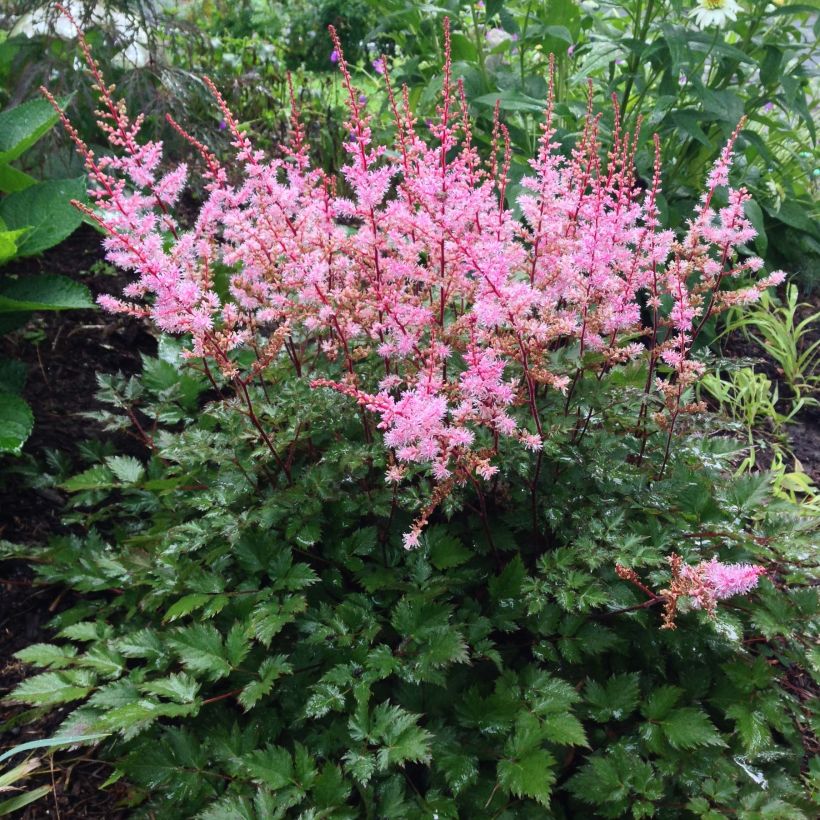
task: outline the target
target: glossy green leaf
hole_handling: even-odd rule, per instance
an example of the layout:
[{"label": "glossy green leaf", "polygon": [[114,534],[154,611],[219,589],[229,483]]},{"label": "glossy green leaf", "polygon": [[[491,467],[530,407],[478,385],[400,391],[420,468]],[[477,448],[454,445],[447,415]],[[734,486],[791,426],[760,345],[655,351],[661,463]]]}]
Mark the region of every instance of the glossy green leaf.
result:
[{"label": "glossy green leaf", "polygon": [[11,230],[26,228],[30,229],[17,249],[20,256],[29,256],[43,251],[57,244],[69,236],[82,222],[82,214],[71,203],[71,199],[82,201],[85,197],[85,176],[70,180],[57,180],[41,182],[0,199],[0,217]]},{"label": "glossy green leaf", "polygon": [[87,286],[60,275],[44,274],[42,275],[15,278],[0,276],[0,313],[42,310],[87,309],[95,307]]},{"label": "glossy green leaf", "polygon": [[36,99],[0,112],[0,163],[5,164],[19,157],[55,125],[59,118],[57,113],[48,101],[41,99]]},{"label": "glossy green leaf", "polygon": [[0,452],[11,453],[19,453],[23,445],[31,433],[34,423],[34,418],[30,407],[26,401],[19,396],[9,393],[0,393]]}]

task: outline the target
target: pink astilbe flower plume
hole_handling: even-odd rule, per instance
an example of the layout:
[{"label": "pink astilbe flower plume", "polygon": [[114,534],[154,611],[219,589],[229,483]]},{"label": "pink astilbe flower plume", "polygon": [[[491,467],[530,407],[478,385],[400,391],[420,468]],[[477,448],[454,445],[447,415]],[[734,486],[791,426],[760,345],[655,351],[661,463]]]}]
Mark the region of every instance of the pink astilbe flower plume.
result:
[{"label": "pink astilbe flower plume", "polygon": [[671,579],[668,587],[657,593],[644,584],[634,570],[618,565],[614,568],[619,577],[640,589],[648,597],[644,603],[627,609],[637,609],[663,603],[663,629],[674,629],[680,599],[687,599],[692,609],[705,611],[710,617],[714,617],[718,602],[737,595],[745,595],[756,587],[760,578],[766,574],[764,567],[745,563],[729,564],[721,562],[716,558],[693,565],[687,564],[674,552],[668,559],[671,570]]},{"label": "pink astilbe flower plume", "polygon": [[679,599],[683,597],[688,599],[692,609],[702,609],[713,617],[719,601],[738,595],[746,594],[756,587],[761,576],[765,574],[765,569],[760,566],[748,564],[730,564],[722,563],[716,558],[693,565],[686,565],[678,555],[674,554],[669,557],[672,576],[669,588],[662,593],[666,598],[664,622],[666,628],[674,628],[674,619]]},{"label": "pink astilbe flower plume", "polygon": [[[80,41],[99,100],[98,120],[115,155],[98,158],[60,111],[89,173],[92,207],[77,205],[104,228],[107,259],[134,275],[121,298],[101,297],[105,309],[150,317],[162,331],[190,336],[191,352],[232,382],[251,420],[277,460],[286,468],[254,412],[247,386],[278,356],[288,356],[297,376],[311,377],[316,388],[335,390],[358,402],[365,420],[371,413],[390,453],[389,481],[403,481],[421,469],[433,479],[431,499],[405,542],[414,546],[431,511],[458,485],[495,479],[503,438],[539,454],[549,433],[541,418],[544,395],[557,390],[568,408],[582,372],[644,356],[649,370],[639,426],[653,419],[668,433],[667,453],[678,415],[691,409],[682,398],[703,369],[689,355],[699,331],[713,313],[754,299],[781,275],[772,275],[743,290],[723,291],[724,282],[757,273],[763,262],[737,255],[755,234],[743,210],[749,193],[729,187],[724,208],[713,207],[715,189],[728,186],[735,132],[708,177],[706,190],[682,238],[662,228],[657,205],[661,184],[660,145],[651,187],[639,189],[633,167],[639,127],[628,134],[616,107],[612,144],[604,152],[591,96],[581,137],[569,157],[559,155],[553,124],[552,64],[544,127],[518,202],[524,221],[515,219],[509,199],[510,137],[497,110],[489,162],[483,162],[473,141],[463,84],[452,79],[449,22],[445,20],[441,101],[425,138],[410,108],[407,89],[393,90],[388,60],[378,60],[395,126],[395,150],[374,141],[370,115],[353,81],[335,30],[329,30],[347,96],[347,162],[336,180],[313,166],[291,86],[291,139],[273,159],[267,158],[239,126],[216,86],[205,78],[232,141],[233,156],[222,161],[173,119],[168,121],[195,149],[207,196],[192,224],[183,228],[172,215],[190,171],[184,164],[166,170],[160,141],[140,142],[141,116],[133,120],[105,82],[81,34]],[[556,349],[580,349],[576,371],[552,365]],[[646,294],[653,319],[648,346],[641,345],[641,294]],[[331,381],[316,361],[337,361],[344,376]],[[228,270],[228,298],[219,297],[215,284],[216,272]],[[256,363],[239,367],[236,349],[252,350]],[[662,412],[649,414],[650,394],[660,395]],[[585,364],[584,353],[595,351],[600,365]],[[366,360],[379,363],[375,381]]]}]

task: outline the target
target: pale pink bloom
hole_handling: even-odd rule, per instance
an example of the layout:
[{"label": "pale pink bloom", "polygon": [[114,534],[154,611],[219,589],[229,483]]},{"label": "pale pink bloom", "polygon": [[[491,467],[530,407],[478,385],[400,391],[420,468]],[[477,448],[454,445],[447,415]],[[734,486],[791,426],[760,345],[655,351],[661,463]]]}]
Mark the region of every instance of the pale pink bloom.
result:
[{"label": "pale pink bloom", "polygon": [[684,566],[681,571],[681,577],[686,585],[685,594],[689,597],[692,608],[713,611],[717,602],[736,595],[746,594],[757,586],[760,576],[765,574],[764,567],[748,564],[725,564],[714,558],[709,561],[692,566]]},{"label": "pale pink bloom", "polygon": [[[385,447],[392,451],[388,481],[401,482],[409,465],[422,466],[442,489],[498,473],[502,438],[537,453],[547,436],[538,413],[544,390],[571,393],[575,373],[552,363],[555,349],[575,345],[582,354],[597,350],[608,365],[646,355],[652,379],[672,416],[683,389],[699,377],[702,367],[689,355],[699,329],[710,313],[728,307],[732,298],[747,301],[783,276],[771,274],[734,297],[721,297],[722,280],[759,271],[760,259],[741,260],[738,250],[755,236],[744,209],[749,194],[728,184],[735,134],[709,174],[706,190],[680,242],[661,225],[656,202],[662,180],[659,159],[649,191],[638,188],[631,162],[632,134],[622,132],[619,113],[612,145],[605,152],[598,134],[599,120],[590,113],[569,158],[559,153],[551,120],[552,103],[518,201],[524,221],[515,218],[506,179],[511,158],[503,125],[496,127],[496,158],[485,164],[478,155],[452,74],[447,28],[442,98],[424,139],[413,115],[389,89],[395,121],[395,145],[375,143],[369,114],[353,82],[334,31],[334,52],[348,96],[346,162],[337,181],[312,164],[305,130],[293,112],[291,142],[272,160],[256,149],[210,81],[233,150],[224,167],[208,149],[173,123],[200,156],[206,197],[193,223],[184,228],[172,216],[189,174],[184,164],[164,170],[161,142],[140,142],[141,116],[131,120],[90,62],[101,98],[100,121],[114,155],[97,158],[64,119],[86,162],[94,211],[87,211],[105,230],[107,259],[133,275],[121,298],[101,297],[100,304],[108,310],[149,316],[162,331],[190,336],[192,356],[202,357],[238,386],[250,383],[278,356],[288,355],[299,372],[317,358],[333,361],[343,374],[335,381],[316,379],[313,387],[339,391],[374,416]],[[655,350],[641,346],[641,294],[645,294],[662,330]],[[712,197],[717,186],[728,186],[726,205],[716,209]],[[240,365],[232,350],[250,348],[256,363]],[[415,546],[429,510],[405,542]],[[228,300],[215,280],[226,275]],[[389,81],[382,58],[372,64]],[[377,368],[363,366],[362,359],[375,359]]]}]

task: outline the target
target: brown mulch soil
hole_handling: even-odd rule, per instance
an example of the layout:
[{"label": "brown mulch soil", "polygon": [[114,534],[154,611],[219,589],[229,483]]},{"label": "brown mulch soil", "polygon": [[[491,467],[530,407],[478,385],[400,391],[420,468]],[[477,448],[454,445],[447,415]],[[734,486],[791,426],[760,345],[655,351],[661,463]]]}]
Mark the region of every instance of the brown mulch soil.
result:
[{"label": "brown mulch soil", "polygon": [[[140,368],[140,353],[154,354],[156,342],[140,321],[91,311],[39,314],[25,329],[0,337],[0,357],[14,357],[27,363],[28,379],[24,394],[34,410],[37,425],[23,452],[40,458],[47,449],[72,453],[74,444],[84,439],[113,440],[118,452],[145,454],[139,440],[108,432],[82,414],[100,407],[96,400],[96,373],[137,373]],[[45,784],[53,787],[52,793],[16,814],[22,820],[100,818],[123,820],[129,815],[124,806],[128,787],[118,782],[102,791],[100,787],[111,774],[110,764],[94,758],[94,750],[85,749],[40,755],[41,766],[25,783],[27,790]],[[25,665],[13,658],[13,653],[32,643],[46,642],[52,637],[46,625],[53,615],[73,602],[72,594],[54,586],[33,586],[31,569],[24,562],[8,561],[0,564],[0,696],[11,690],[27,675]],[[67,531],[59,518],[65,499],[58,489],[29,489],[11,473],[0,475],[0,539],[35,544],[44,542],[50,534]],[[119,293],[126,278],[121,274],[111,275],[101,268],[102,254],[99,234],[85,225],[63,244],[39,258],[4,268],[4,274],[62,273],[85,283],[94,294]],[[57,709],[42,717],[21,707],[1,707],[0,712],[0,752],[23,742],[51,737],[70,708]],[[805,411],[789,429],[791,444],[805,471],[820,484],[820,411]],[[774,380],[779,379],[775,364],[755,345],[735,335],[723,349],[729,356],[758,360],[756,366]],[[801,676],[791,682],[794,687],[814,690]],[[815,311],[820,305],[815,296]]]}]

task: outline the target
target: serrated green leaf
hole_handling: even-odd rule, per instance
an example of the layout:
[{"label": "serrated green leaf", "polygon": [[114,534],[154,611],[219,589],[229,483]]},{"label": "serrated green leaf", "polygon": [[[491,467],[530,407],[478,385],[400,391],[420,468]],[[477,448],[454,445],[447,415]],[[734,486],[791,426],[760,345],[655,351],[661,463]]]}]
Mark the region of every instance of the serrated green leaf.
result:
[{"label": "serrated green leaf", "polygon": [[145,472],[143,464],[137,459],[132,456],[114,456],[106,457],[105,462],[116,478],[124,484],[134,484],[140,481]]},{"label": "serrated green leaf", "polygon": [[112,631],[110,626],[99,622],[86,621],[82,621],[63,628],[58,634],[59,637],[77,641],[88,641],[103,640],[111,636]]},{"label": "serrated green leaf", "polygon": [[725,745],[715,727],[703,711],[694,707],[685,707],[675,709],[660,722],[663,732],[670,744],[677,749],[691,749],[704,746],[721,746]]},{"label": "serrated green leaf", "polygon": [[568,713],[547,715],[543,720],[543,736],[551,742],[562,745],[589,746],[583,724],[573,715]]},{"label": "serrated green leaf", "polygon": [[231,628],[225,641],[226,658],[232,667],[239,667],[250,650],[250,639],[249,630],[243,623],[237,622]]},{"label": "serrated green leaf", "polygon": [[96,465],[72,477],[63,483],[61,487],[69,492],[78,492],[88,490],[95,490],[110,489],[117,486],[113,474],[109,468],[104,465]]},{"label": "serrated green leaf", "polygon": [[46,672],[27,679],[20,683],[6,698],[9,702],[24,703],[31,705],[54,705],[78,700],[86,697],[92,690],[96,678],[88,672],[80,671],[74,672],[64,671],[62,672]]},{"label": "serrated green leaf", "polygon": [[430,561],[436,569],[443,570],[459,566],[469,561],[473,553],[465,547],[459,539],[449,533],[446,527],[439,525],[430,527],[423,538],[429,549]]},{"label": "serrated green leaf", "polygon": [[11,453],[15,454],[20,452],[23,445],[30,435],[34,425],[34,418],[28,403],[19,396],[10,393],[0,392],[0,452]]},{"label": "serrated green leaf", "polygon": [[350,792],[350,786],[345,782],[341,770],[331,763],[327,763],[323,767],[313,784],[312,795],[317,804],[321,808],[330,808],[344,805]]},{"label": "serrated green leaf", "polygon": [[263,749],[256,750],[243,759],[243,766],[253,779],[266,785],[274,790],[281,789],[291,784],[294,774],[292,756],[285,748],[270,745]]},{"label": "serrated green leaf", "polygon": [[162,696],[179,703],[192,703],[196,698],[201,685],[192,677],[184,673],[173,673],[169,677],[151,681],[142,685],[143,691]]},{"label": "serrated green leaf", "polygon": [[243,795],[225,795],[196,815],[196,820],[257,820],[257,815],[249,798]]},{"label": "serrated green leaf", "polygon": [[589,710],[591,715],[597,722],[618,721],[626,719],[637,707],[639,697],[638,674],[623,674],[612,676],[603,684],[593,681],[588,684],[585,690],[585,698],[590,705]]},{"label": "serrated green leaf", "polygon": [[169,646],[178,654],[184,666],[195,674],[200,674],[210,680],[216,680],[230,674],[231,666],[226,657],[222,637],[215,627],[209,624],[197,624],[178,630],[168,641]]},{"label": "serrated green leaf", "polygon": [[742,703],[735,703],[727,709],[727,714],[735,723],[735,729],[741,740],[746,753],[753,755],[769,747],[772,739],[767,720],[762,713],[754,709],[751,705]]},{"label": "serrated green leaf", "polygon": [[13,655],[23,662],[42,667],[57,669],[72,665],[78,651],[72,645],[58,646],[53,644],[39,643],[28,646]]},{"label": "serrated green leaf", "polygon": [[651,720],[662,720],[667,716],[683,694],[683,690],[678,687],[672,686],[663,686],[653,690],[642,709],[644,716]]},{"label": "serrated green leaf", "polygon": [[284,600],[263,602],[256,606],[252,615],[252,624],[255,637],[265,646],[269,645],[273,637],[281,631],[286,625],[294,620],[297,614],[303,611],[307,607],[306,599],[301,596],[285,596]]},{"label": "serrated green leaf", "polygon": [[213,596],[203,593],[192,593],[182,597],[169,607],[162,619],[165,622],[172,622],[187,615],[206,604]]},{"label": "serrated green leaf", "polygon": [[77,658],[78,665],[96,670],[99,674],[110,677],[119,675],[124,671],[125,665],[123,657],[114,649],[106,645],[99,644],[92,647],[85,653]]},{"label": "serrated green leaf", "polygon": [[517,759],[502,759],[498,764],[497,769],[498,781],[504,789],[514,796],[531,798],[544,806],[548,806],[555,778],[554,770],[555,760],[547,751],[536,749]]},{"label": "serrated green leaf", "polygon": [[292,671],[292,667],[283,654],[265,659],[260,666],[258,672],[259,679],[250,683],[244,687],[238,698],[239,702],[246,711],[250,710],[260,699],[269,694],[276,680]]}]

